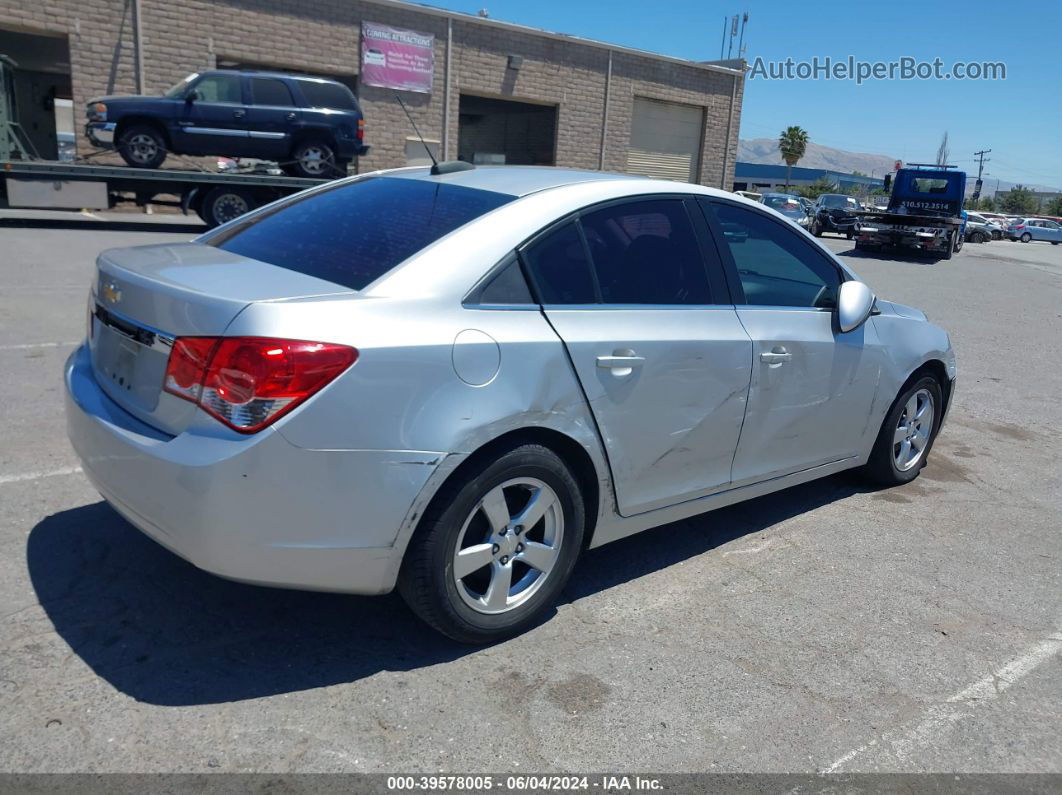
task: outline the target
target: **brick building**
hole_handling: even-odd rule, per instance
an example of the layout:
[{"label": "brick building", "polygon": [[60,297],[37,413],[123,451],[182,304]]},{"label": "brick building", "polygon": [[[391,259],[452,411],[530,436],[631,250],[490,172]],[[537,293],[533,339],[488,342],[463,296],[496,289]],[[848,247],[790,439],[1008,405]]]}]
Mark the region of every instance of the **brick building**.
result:
[{"label": "brick building", "polygon": [[79,153],[91,148],[82,135],[83,109],[90,97],[113,93],[160,93],[191,72],[217,67],[262,67],[335,76],[355,89],[367,119],[366,140],[373,148],[356,166],[360,172],[421,162],[424,154],[391,90],[372,86],[359,78],[362,21],[372,22],[434,35],[434,68],[430,93],[403,92],[403,97],[423,135],[444,159],[543,164],[652,174],[726,187],[732,185],[743,87],[739,62],[693,62],[478,17],[390,0],[217,0],[0,0],[0,51],[18,62],[19,116],[45,158],[57,155],[55,106],[72,106]]}]

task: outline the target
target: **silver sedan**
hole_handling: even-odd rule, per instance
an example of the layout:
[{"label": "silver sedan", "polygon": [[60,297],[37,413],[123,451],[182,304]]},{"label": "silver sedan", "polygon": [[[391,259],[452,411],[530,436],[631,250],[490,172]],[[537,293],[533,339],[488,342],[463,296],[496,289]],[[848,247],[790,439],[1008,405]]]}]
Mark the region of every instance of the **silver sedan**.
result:
[{"label": "silver sedan", "polygon": [[397,588],[426,623],[462,642],[487,642],[521,631],[549,612],[583,551],[662,524],[856,467],[883,485],[910,482],[924,466],[953,394],[955,362],[948,336],[917,310],[880,299],[815,239],[762,205],[697,185],[547,168],[450,168],[383,172],[337,181],[269,205],[189,242],[102,252],[87,306],[88,335],[65,368],[69,436],[89,478],[115,510],[150,537],[205,570],[236,581],[377,595]]}]

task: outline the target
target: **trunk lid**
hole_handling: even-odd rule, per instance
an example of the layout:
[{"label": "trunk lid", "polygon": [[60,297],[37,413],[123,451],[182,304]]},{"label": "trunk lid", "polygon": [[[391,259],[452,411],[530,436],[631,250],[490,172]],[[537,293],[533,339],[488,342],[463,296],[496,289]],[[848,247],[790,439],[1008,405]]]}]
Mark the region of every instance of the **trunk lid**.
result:
[{"label": "trunk lid", "polygon": [[141,420],[175,436],[187,427],[197,410],[192,403],[162,391],[166,366],[174,338],[181,336],[220,336],[239,313],[251,303],[353,292],[339,285],[212,247],[193,243],[155,245],[104,251],[97,260],[97,277],[94,283],[90,343],[94,372],[102,389],[117,403]]}]

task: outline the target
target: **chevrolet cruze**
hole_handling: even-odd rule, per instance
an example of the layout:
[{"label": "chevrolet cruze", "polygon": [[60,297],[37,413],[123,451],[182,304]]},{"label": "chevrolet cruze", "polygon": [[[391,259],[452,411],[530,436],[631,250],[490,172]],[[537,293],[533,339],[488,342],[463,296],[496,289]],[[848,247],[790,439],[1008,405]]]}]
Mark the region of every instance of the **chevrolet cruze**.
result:
[{"label": "chevrolet cruze", "polygon": [[955,363],[948,336],[917,310],[881,299],[809,234],[761,204],[701,186],[552,168],[443,166],[374,173],[327,184],[254,211],[191,242],[110,250],[100,255],[88,303],[88,336],[65,366],[69,436],[89,478],[114,509],[157,542],[209,572],[250,583],[366,594],[398,591],[429,625],[463,642],[487,642],[524,630],[548,611],[571,576],[580,552],[661,524],[856,467],[884,485],[908,482],[923,468],[954,391]]}]

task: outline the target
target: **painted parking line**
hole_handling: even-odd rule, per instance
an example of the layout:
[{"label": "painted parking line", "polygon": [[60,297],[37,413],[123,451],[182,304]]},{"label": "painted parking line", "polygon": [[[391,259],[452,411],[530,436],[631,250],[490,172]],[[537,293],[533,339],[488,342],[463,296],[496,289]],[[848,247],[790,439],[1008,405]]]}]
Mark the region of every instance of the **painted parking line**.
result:
[{"label": "painted parking line", "polygon": [[1062,652],[1062,628],[1051,636],[1034,645],[996,670],[952,695],[943,702],[926,710],[921,721],[884,734],[846,753],[821,772],[835,773],[855,759],[876,747],[891,751],[898,760],[905,763],[916,752],[937,742],[949,726],[973,715],[973,707],[995,700],[1004,692],[1045,662]]},{"label": "painted parking line", "polygon": [[74,347],[80,344],[80,340],[73,342],[48,342],[20,344],[0,345],[0,350],[28,350],[42,348]]},{"label": "painted parking line", "polygon": [[9,475],[0,475],[0,485],[17,482],[22,482],[75,474],[82,472],[82,468],[78,466],[48,471],[29,472]]}]

